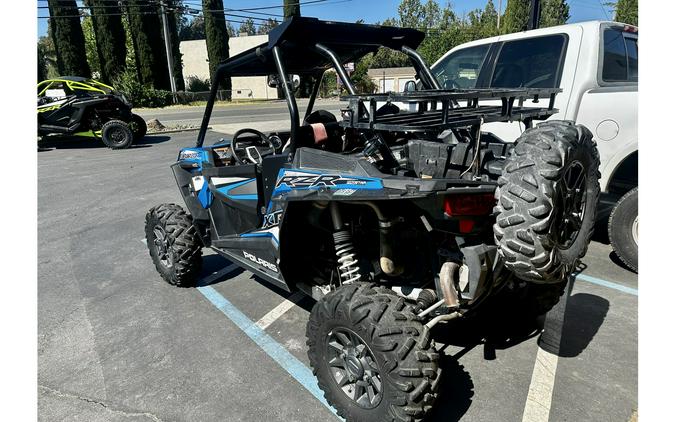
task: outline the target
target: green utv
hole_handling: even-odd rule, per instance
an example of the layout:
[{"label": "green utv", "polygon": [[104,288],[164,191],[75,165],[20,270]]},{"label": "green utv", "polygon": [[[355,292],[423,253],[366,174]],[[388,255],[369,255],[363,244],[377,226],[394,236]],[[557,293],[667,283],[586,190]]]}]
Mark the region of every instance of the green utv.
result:
[{"label": "green utv", "polygon": [[37,87],[38,136],[57,135],[99,139],[110,149],[126,149],[135,141],[142,139],[148,130],[143,118],[131,112],[132,104],[120,93],[110,86],[94,80],[81,77],[65,76],[51,79],[40,82]]}]

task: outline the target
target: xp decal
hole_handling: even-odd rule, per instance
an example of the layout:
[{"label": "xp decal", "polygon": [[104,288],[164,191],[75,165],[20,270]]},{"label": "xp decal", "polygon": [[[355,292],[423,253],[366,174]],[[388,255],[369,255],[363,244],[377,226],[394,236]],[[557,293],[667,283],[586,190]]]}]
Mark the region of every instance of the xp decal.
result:
[{"label": "xp decal", "polygon": [[278,210],[264,216],[263,220],[263,224],[262,228],[265,229],[277,226],[280,224],[282,213],[283,215],[283,210]]}]

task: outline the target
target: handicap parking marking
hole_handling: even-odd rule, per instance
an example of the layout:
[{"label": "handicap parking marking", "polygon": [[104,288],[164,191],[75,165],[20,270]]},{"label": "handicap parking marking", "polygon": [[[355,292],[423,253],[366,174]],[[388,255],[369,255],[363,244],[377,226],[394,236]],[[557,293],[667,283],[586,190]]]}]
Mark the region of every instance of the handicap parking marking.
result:
[{"label": "handicap parking marking", "polygon": [[636,296],[638,296],[638,289],[633,288],[617,283],[591,276],[581,273],[576,273],[572,275],[575,279],[580,280],[612,289]]},{"label": "handicap parking marking", "polygon": [[324,397],[323,392],[319,387],[316,379],[312,371],[255,323],[252,321],[229,301],[219,293],[212,286],[201,286],[196,289],[227,317],[268,355],[275,361],[304,388],[309,392],[337,417],[341,419],[336,412],[327,402]]},{"label": "handicap parking marking", "polygon": [[260,328],[264,330],[267,328],[275,321],[299,302],[305,295],[301,292],[297,291],[290,296],[286,299],[280,304],[265,315],[256,322],[256,325]]}]

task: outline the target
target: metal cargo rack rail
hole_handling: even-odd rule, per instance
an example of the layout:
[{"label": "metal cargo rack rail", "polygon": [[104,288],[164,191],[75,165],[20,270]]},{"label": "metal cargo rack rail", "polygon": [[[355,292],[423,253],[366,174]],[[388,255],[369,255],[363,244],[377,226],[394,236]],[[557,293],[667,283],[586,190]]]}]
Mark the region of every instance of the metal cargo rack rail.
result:
[{"label": "metal cargo rack rail", "polygon": [[[555,96],[562,90],[557,88],[538,88],[498,89],[474,89],[434,90],[379,94],[342,95],[341,100],[349,102],[347,115],[341,124],[345,127],[386,131],[429,132],[441,132],[447,129],[455,129],[493,122],[523,121],[529,128],[533,120],[544,120],[559,111],[554,106]],[[417,111],[392,114],[377,115],[377,105],[394,102],[417,105]],[[548,99],[548,105],[544,107],[525,107],[524,103],[527,99],[537,103],[542,99]],[[501,105],[483,105],[486,100],[493,102],[499,100]],[[466,101],[466,105],[460,106],[459,101]]]}]

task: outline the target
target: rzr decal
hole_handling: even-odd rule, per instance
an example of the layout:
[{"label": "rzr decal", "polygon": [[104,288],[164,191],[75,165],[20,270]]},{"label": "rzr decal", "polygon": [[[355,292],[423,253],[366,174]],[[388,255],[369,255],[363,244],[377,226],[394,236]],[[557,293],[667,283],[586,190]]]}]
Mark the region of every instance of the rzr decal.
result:
[{"label": "rzr decal", "polygon": [[343,177],[339,175],[289,175],[283,177],[278,180],[276,187],[279,187],[283,185],[294,188],[303,188],[337,186],[345,184],[360,185],[365,185],[368,181],[357,179],[358,178]]},{"label": "rzr decal", "polygon": [[242,251],[244,257],[257,264],[266,268],[270,269],[271,271],[278,272],[277,266],[273,264],[246,251]]}]

